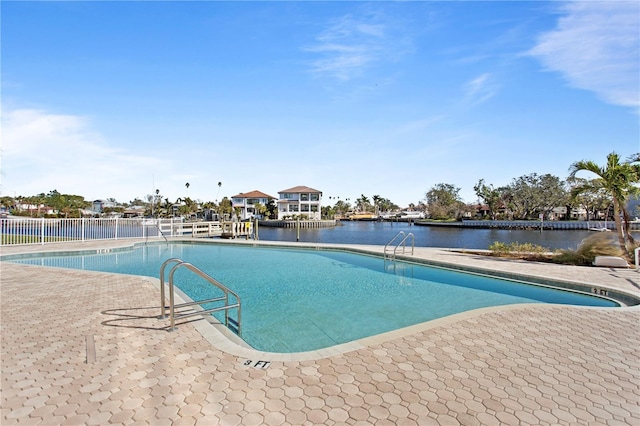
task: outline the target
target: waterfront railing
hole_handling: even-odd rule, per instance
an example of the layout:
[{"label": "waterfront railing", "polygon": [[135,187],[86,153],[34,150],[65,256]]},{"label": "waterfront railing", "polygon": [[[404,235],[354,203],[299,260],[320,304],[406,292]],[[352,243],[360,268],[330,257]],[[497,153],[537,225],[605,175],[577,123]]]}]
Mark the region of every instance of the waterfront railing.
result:
[{"label": "waterfront railing", "polygon": [[[607,222],[583,221],[545,221],[523,220],[473,220],[465,219],[465,220],[453,222],[439,222],[424,220],[419,220],[414,223],[417,225],[448,227],[469,228],[498,229],[534,229],[557,230],[579,230],[602,231],[616,231],[615,223],[611,221]],[[629,229],[632,231],[640,231],[640,221],[634,221],[629,223]]]},{"label": "waterfront railing", "polygon": [[28,218],[13,217],[0,219],[0,245],[23,245],[42,244],[94,240],[112,240],[140,238],[156,238],[161,239],[171,237],[189,235],[196,237],[207,237],[220,236],[222,229],[220,222],[184,222],[179,218],[159,219],[127,218],[88,218],[66,219]]}]

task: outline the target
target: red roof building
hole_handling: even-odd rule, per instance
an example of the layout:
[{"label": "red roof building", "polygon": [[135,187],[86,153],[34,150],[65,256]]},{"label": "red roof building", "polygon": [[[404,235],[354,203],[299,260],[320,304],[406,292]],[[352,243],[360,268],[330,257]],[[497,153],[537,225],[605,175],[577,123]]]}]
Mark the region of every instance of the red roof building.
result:
[{"label": "red roof building", "polygon": [[266,206],[270,200],[274,200],[277,198],[256,190],[245,193],[241,193],[231,197],[232,207],[240,209],[239,220],[256,219],[262,219],[262,214],[256,211],[256,206],[259,205]]}]

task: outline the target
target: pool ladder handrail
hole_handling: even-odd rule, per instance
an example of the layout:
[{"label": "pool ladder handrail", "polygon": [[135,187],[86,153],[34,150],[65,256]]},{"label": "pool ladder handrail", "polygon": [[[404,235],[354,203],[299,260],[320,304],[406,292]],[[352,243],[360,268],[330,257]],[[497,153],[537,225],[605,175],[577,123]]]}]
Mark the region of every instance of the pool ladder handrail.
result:
[{"label": "pool ladder handrail", "polygon": [[[231,330],[234,329],[228,325],[231,323],[235,329],[237,335],[241,336],[241,304],[240,297],[230,289],[192,264],[177,258],[170,258],[161,265],[160,272],[161,303],[161,310],[160,319],[166,318],[167,309],[169,311],[170,325],[169,331],[175,330],[175,321],[178,319],[225,310],[225,320],[224,325]],[[174,297],[174,274],[180,267],[185,267],[189,270],[207,281],[223,291],[224,296],[220,297],[196,301],[175,304]],[[176,314],[175,309],[183,307],[215,302],[224,300],[224,305],[215,308],[199,310],[193,312],[181,313]],[[176,264],[170,269],[168,282],[169,290],[169,305],[165,306],[165,268],[173,263]],[[229,310],[237,308],[237,321],[229,317]],[[236,303],[229,304],[229,294],[235,298]]]},{"label": "pool ladder handrail", "polygon": [[[404,231],[400,231],[385,245],[384,250],[384,258],[387,259],[394,260],[397,253],[398,248],[402,245],[402,254],[404,254],[406,250],[406,243],[409,238],[411,239],[411,255],[414,255],[415,238],[413,233],[406,234]],[[392,256],[387,254],[387,248],[396,240],[402,236],[402,240],[393,248]]]}]

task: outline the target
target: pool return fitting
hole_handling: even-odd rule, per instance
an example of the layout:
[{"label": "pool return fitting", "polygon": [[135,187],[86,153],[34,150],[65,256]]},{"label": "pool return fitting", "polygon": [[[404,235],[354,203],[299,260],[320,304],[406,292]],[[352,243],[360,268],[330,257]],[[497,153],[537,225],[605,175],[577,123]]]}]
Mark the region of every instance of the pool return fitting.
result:
[{"label": "pool return fitting", "polygon": [[[190,263],[185,262],[177,258],[170,258],[163,263],[160,269],[161,311],[159,319],[165,319],[169,310],[170,327],[169,331],[175,331],[175,321],[178,319],[210,313],[224,311],[225,315],[224,320],[224,325],[241,337],[241,306],[240,297],[234,292],[201,270]],[[183,303],[176,305],[174,301],[174,275],[177,270],[183,267],[194,273],[222,291],[224,295],[219,297],[208,299]],[[213,308],[192,311],[181,313],[176,313],[176,309],[189,306],[200,305],[207,303],[221,302],[225,302],[222,306],[218,306]],[[174,264],[169,273],[168,279],[169,293],[169,305],[165,306],[165,270],[170,264]],[[228,312],[232,309],[237,309],[237,320],[230,317]],[[235,303],[230,303],[229,298],[229,294],[235,299]]]}]

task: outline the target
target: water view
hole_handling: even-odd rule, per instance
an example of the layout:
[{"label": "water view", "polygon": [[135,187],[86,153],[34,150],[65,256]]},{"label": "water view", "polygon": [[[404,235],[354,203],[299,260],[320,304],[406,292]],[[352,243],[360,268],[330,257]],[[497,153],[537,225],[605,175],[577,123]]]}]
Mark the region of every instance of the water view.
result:
[{"label": "water view", "polygon": [[[536,244],[551,249],[575,249],[583,239],[594,232],[583,230],[545,230],[541,232],[536,230],[476,229],[410,225],[402,222],[350,222],[346,221],[333,228],[309,229],[299,229],[299,242],[308,242],[346,244],[361,244],[384,245],[400,231],[415,234],[415,246],[428,247],[486,249],[495,241],[507,243],[515,242]],[[259,239],[273,241],[296,241],[298,234],[296,228],[269,228],[262,225],[259,229]]]}]

